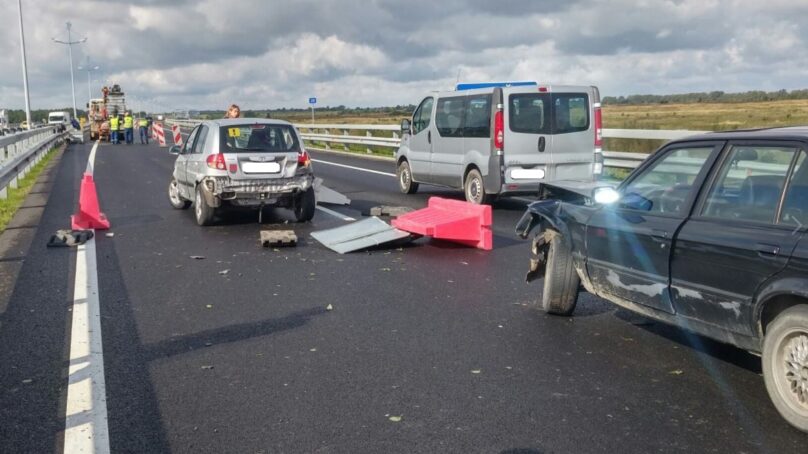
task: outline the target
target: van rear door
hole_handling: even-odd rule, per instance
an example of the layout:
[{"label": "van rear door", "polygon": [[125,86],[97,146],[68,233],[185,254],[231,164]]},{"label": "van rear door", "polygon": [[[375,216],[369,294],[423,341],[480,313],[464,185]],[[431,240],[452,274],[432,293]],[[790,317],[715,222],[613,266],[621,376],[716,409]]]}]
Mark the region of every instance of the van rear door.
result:
[{"label": "van rear door", "polygon": [[576,90],[561,92],[555,89],[551,95],[553,114],[552,118],[551,131],[553,137],[552,146],[549,150],[553,164],[552,169],[547,175],[547,179],[558,180],[591,180],[593,176],[595,138],[594,121],[592,117],[592,97],[588,90]]},{"label": "van rear door", "polygon": [[538,92],[535,87],[504,90],[505,114],[504,164],[506,188],[513,190],[523,189],[529,186],[537,189],[552,161],[552,154],[548,152],[552,148],[551,121],[551,94],[544,92]]}]

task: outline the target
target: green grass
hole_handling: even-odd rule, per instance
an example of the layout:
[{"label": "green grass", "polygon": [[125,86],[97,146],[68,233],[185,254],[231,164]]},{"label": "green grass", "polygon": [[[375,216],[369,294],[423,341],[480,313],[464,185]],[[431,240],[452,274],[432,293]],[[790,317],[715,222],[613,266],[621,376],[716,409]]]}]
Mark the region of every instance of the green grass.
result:
[{"label": "green grass", "polygon": [[0,199],[0,232],[3,232],[26,197],[44,168],[56,154],[55,152],[56,148],[52,148],[45,156],[44,159],[34,166],[25,177],[19,180],[18,188],[14,188],[8,187],[8,195],[6,199]]}]

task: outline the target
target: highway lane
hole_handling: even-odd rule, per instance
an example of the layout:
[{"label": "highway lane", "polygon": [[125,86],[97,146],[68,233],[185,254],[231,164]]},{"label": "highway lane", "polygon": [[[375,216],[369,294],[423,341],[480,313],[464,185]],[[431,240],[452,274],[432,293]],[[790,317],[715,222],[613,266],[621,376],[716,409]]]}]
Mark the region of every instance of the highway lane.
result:
[{"label": "highway lane", "polygon": [[[529,245],[513,236],[513,225],[522,213],[524,202],[508,201],[495,205],[495,251],[485,252],[422,239],[407,248],[337,255],[307,236],[313,231],[346,223],[318,209],[312,224],[292,225],[301,240],[297,249],[263,249],[258,242],[259,229],[290,219],[281,209],[260,226],[255,216],[237,214],[210,228],[197,227],[190,211],[172,210],[165,194],[174,157],[156,147],[102,145],[97,152],[95,174],[102,206],[112,223],[114,236],[96,238],[110,435],[112,452],[646,452],[801,452],[807,439],[780,420],[765,394],[757,357],[638,317],[584,294],[574,319],[546,316],[531,308],[541,286],[523,284]],[[425,186],[413,196],[398,194],[394,177],[315,162],[315,169],[329,187],[344,192],[355,201],[348,207],[328,207],[358,220],[369,207],[380,204],[423,207],[430,194],[461,198],[460,192]],[[5,313],[19,314],[0,325],[6,357],[43,376],[58,377],[65,372],[50,361],[40,373],[15,350],[25,350],[12,339],[23,310],[38,305],[37,295],[21,291]],[[59,448],[59,435],[48,425],[39,443],[4,430],[0,446]],[[314,159],[392,173],[393,164],[314,152]],[[81,165],[63,160],[57,190],[75,192]],[[42,252],[27,264],[18,284],[31,287],[51,256]],[[65,195],[49,202],[43,226],[66,223]],[[64,394],[31,395],[49,406],[36,413],[54,418]],[[57,317],[47,326],[59,341],[67,336]],[[72,161],[86,159],[87,146],[74,146]],[[70,268],[55,272],[58,282],[69,282]],[[4,406],[23,405],[5,390]],[[24,408],[0,414],[5,418],[26,413]]]}]

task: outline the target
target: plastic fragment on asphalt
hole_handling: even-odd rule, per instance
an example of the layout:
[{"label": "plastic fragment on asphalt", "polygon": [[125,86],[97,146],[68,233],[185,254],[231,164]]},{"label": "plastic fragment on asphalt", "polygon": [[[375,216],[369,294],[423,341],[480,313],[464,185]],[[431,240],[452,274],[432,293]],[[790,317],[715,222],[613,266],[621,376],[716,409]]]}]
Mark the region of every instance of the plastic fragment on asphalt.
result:
[{"label": "plastic fragment on asphalt", "polygon": [[347,205],[351,203],[350,199],[344,195],[323,185],[323,180],[320,178],[315,178],[313,185],[315,193],[315,200],[317,204],[326,203],[326,204]]},{"label": "plastic fragment on asphalt", "polygon": [[402,420],[402,416],[389,416],[388,420],[389,419],[392,422],[399,422]]},{"label": "plastic fragment on asphalt", "polygon": [[289,247],[296,246],[298,238],[293,230],[262,230],[260,233],[260,241],[263,247]]},{"label": "plastic fragment on asphalt", "polygon": [[333,309],[333,308],[332,304],[328,304],[326,307],[327,312],[328,311],[332,311]]},{"label": "plastic fragment on asphalt", "polygon": [[409,207],[399,206],[391,206],[384,205],[380,206],[372,207],[369,212],[369,216],[380,216],[397,217],[408,213],[414,211],[414,209]]},{"label": "plastic fragment on asphalt", "polygon": [[203,256],[194,255],[192,256],[188,256],[192,259],[197,260],[202,260],[206,258],[207,257]]},{"label": "plastic fragment on asphalt", "polygon": [[349,252],[361,250],[392,243],[396,246],[403,242],[412,240],[412,236],[408,233],[395,228],[376,217],[371,217],[336,228],[313,232],[311,236],[328,248],[342,254]]},{"label": "plastic fragment on asphalt", "polygon": [[47,244],[47,247],[69,247],[81,245],[90,239],[93,238],[94,234],[92,230],[58,230],[55,235],[51,236]]},{"label": "plastic fragment on asphalt", "polygon": [[393,220],[392,225],[399,229],[417,234],[450,241],[485,250],[493,250],[492,221],[492,210],[490,205],[476,205],[468,202],[431,197],[426,208],[408,213]]}]

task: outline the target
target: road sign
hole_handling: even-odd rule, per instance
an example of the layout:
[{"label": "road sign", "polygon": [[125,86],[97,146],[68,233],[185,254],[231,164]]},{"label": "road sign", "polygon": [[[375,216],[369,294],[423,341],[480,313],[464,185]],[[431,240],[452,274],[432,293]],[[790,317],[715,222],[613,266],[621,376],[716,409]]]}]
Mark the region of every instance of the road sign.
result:
[{"label": "road sign", "polygon": [[309,100],[309,104],[313,105],[316,104],[317,100],[317,98],[315,97],[310,97]]}]

